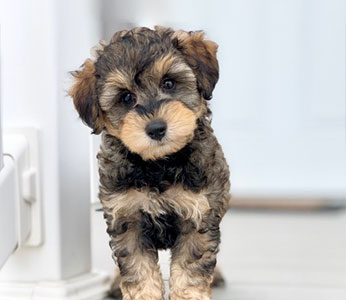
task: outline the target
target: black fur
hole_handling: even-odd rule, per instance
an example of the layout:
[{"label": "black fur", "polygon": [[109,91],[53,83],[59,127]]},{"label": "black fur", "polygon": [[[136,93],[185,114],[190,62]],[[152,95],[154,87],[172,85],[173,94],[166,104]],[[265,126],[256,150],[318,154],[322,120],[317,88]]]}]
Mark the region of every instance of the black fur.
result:
[{"label": "black fur", "polygon": [[[107,74],[114,69],[121,69],[126,70],[131,69],[135,69],[136,71],[134,80],[136,84],[140,86],[140,76],[142,72],[156,60],[166,54],[172,52],[173,48],[172,40],[169,35],[162,36],[156,32],[146,28],[143,28],[142,32],[134,34],[134,33],[130,31],[120,38],[106,46],[102,54],[95,63],[97,73],[101,75],[102,78],[106,78]],[[133,59],[133,55],[127,55],[130,48],[131,52],[134,48],[136,51],[136,59]],[[123,57],[130,57],[124,61]],[[119,54],[116,56],[113,54],[115,53]]]},{"label": "black fur", "polygon": [[171,99],[163,99],[161,100],[154,100],[148,101],[146,105],[137,105],[136,107],[136,111],[139,115],[143,116],[144,115],[149,115],[153,113],[160,108],[160,106],[169,102],[173,100]]},{"label": "black fur", "polygon": [[144,249],[166,249],[171,248],[174,244],[180,232],[179,227],[179,223],[177,215],[171,212],[172,213],[167,214],[154,218],[147,213],[141,211],[141,221],[140,225],[142,232],[142,244]]},{"label": "black fur", "polygon": [[129,161],[126,172],[118,172],[118,176],[113,183],[115,191],[125,191],[131,188],[136,188],[138,189],[146,187],[153,191],[163,192],[173,185],[178,184],[182,184],[185,189],[198,192],[205,186],[206,180],[205,171],[199,168],[193,163],[191,162],[190,157],[194,150],[190,144],[189,144],[179,151],[165,158],[152,161],[145,161],[138,155],[127,151],[126,159]]}]

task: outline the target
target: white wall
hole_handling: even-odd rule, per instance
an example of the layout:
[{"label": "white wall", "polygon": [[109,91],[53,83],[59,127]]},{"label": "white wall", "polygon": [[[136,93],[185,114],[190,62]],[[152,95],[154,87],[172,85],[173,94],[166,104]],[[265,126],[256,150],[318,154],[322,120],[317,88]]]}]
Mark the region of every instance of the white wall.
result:
[{"label": "white wall", "polygon": [[148,26],[157,24],[190,30],[204,29],[209,37],[219,43],[220,79],[211,102],[214,115],[213,124],[231,167],[232,193],[239,196],[254,195],[340,197],[346,198],[345,117],[345,42],[346,2],[342,0],[265,0],[261,1],[253,0],[210,1],[206,0],[178,1],[104,1],[103,19],[105,36],[109,38],[112,32],[123,27],[128,28],[137,24]]},{"label": "white wall", "polygon": [[[6,278],[22,276],[28,278],[27,272],[31,272],[36,269],[35,274],[49,266],[48,278],[59,278],[60,268],[60,254],[57,246],[60,242],[59,213],[59,194],[57,182],[58,178],[57,143],[57,115],[53,112],[57,111],[57,78],[55,60],[57,55],[56,49],[54,17],[53,13],[54,7],[53,3],[48,1],[37,1],[33,3],[26,1],[7,1],[1,0],[1,19],[2,74],[1,81],[3,127],[17,127],[30,126],[40,129],[40,151],[42,158],[42,180],[45,218],[45,245],[37,249],[26,249],[25,257],[20,250],[15,260],[27,267],[17,275],[15,270],[6,274]],[[0,274],[5,274],[7,265]],[[52,215],[51,211],[58,212]]]},{"label": "white wall", "polygon": [[89,149],[90,131],[82,125],[70,99],[66,95],[68,76],[67,72],[78,68],[89,53],[89,48],[99,40],[100,19],[97,1],[47,1],[1,0],[0,5],[1,21],[2,73],[1,82],[3,127],[34,127],[40,129],[40,145],[44,232],[45,239],[42,247],[19,249],[0,272],[0,280],[20,280],[27,281],[64,279],[88,272],[90,268],[90,220]]},{"label": "white wall", "polygon": [[69,72],[78,69],[86,58],[90,56],[90,48],[99,42],[100,38],[101,22],[99,4],[97,0],[58,0],[57,5],[57,23],[58,55],[57,68],[58,74],[59,130],[58,134],[59,144],[58,148],[61,215],[62,222],[61,229],[63,233],[61,241],[62,247],[62,256],[64,260],[62,267],[62,273],[65,278],[80,273],[88,272],[90,268],[90,205],[90,145],[91,137],[89,128],[83,125],[73,105],[72,100],[66,95],[72,81]]}]

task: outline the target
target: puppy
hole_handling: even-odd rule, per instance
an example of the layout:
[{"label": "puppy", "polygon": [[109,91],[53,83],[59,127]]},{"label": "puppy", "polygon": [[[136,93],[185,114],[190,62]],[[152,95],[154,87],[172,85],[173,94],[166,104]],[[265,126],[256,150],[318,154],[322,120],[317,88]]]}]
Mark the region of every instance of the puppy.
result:
[{"label": "puppy", "polygon": [[219,75],[216,55],[217,45],[213,42],[205,39],[202,32],[187,32],[158,27],[153,30],[141,27],[115,33],[108,44],[101,43],[95,52],[95,60],[87,59],[80,70],[73,72],[74,82],[69,93],[82,120],[97,134],[102,133],[102,144],[98,154],[100,182],[99,196],[103,206],[113,257],[119,267],[120,275],[113,286],[114,294],[121,295],[124,300],[161,300],[164,296],[164,285],[158,265],[158,249],[171,249],[170,300],[211,300],[210,290],[220,241],[219,224],[229,205],[229,169],[220,146],[212,131],[208,104]]}]

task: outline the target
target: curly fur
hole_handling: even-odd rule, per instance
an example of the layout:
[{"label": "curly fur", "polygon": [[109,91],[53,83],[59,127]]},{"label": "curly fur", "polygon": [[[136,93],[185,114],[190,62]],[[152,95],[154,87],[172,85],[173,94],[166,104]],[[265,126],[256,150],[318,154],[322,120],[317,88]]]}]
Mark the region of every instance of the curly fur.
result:
[{"label": "curly fur", "polygon": [[[117,32],[108,44],[102,42],[101,46],[95,49],[96,58],[94,62],[87,60],[81,70],[73,73],[76,79],[70,93],[82,120],[97,133],[102,132],[102,144],[98,154],[100,181],[100,199],[102,203],[114,259],[119,267],[119,275],[112,287],[113,294],[126,300],[161,300],[165,291],[157,262],[159,249],[171,249],[172,254],[170,288],[170,300],[211,300],[210,291],[220,239],[219,224],[229,205],[229,169],[220,146],[211,128],[208,102],[218,78],[217,45],[213,42],[206,40],[202,32],[176,32],[168,28],[157,27],[153,30],[142,28]],[[145,131],[146,124],[158,119],[168,123],[165,137],[159,141],[150,140]],[[166,91],[161,83],[168,78],[175,82],[174,88]],[[123,93],[130,93],[135,96],[130,104],[123,102]],[[218,272],[217,281],[222,280]]]}]

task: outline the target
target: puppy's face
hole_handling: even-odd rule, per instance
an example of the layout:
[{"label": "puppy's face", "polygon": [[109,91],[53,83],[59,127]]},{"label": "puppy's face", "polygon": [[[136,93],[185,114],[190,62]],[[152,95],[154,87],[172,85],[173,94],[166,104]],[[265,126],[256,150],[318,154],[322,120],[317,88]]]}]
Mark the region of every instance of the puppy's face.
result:
[{"label": "puppy's face", "polygon": [[217,45],[211,41],[205,40],[202,32],[193,32],[175,31],[165,28],[157,28],[153,30],[146,28],[136,28],[129,31],[120,31],[115,34],[108,45],[102,45],[96,51],[96,61],[89,59],[84,63],[82,70],[74,72],[75,81],[69,93],[73,98],[75,106],[84,122],[93,129],[93,133],[99,133],[104,130],[120,139],[129,150],[140,155],[145,160],[155,160],[178,151],[186,145],[193,137],[197,119],[207,113],[206,100],[210,99],[215,85],[218,79],[218,65],[216,57]]}]

